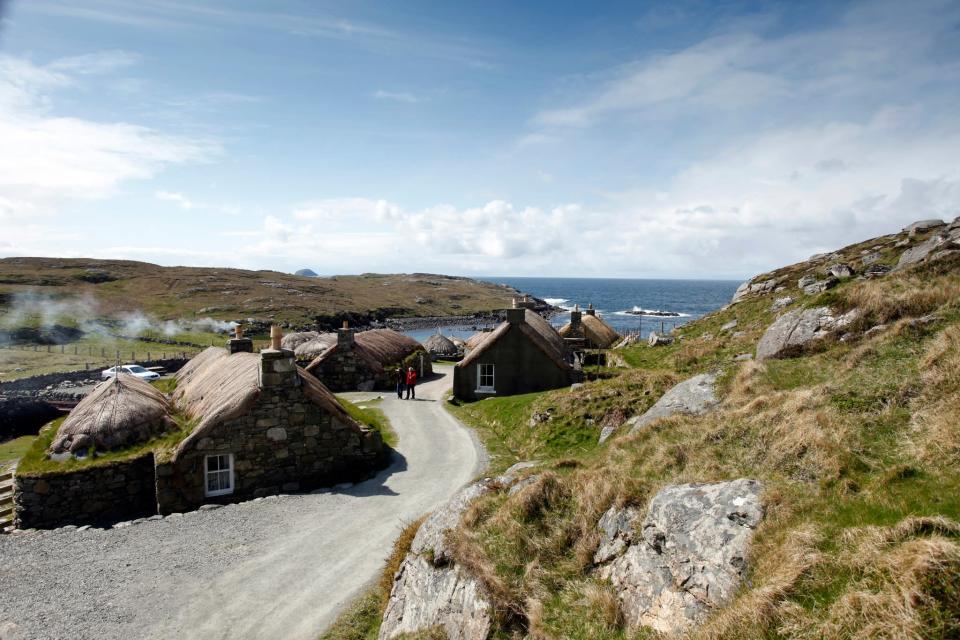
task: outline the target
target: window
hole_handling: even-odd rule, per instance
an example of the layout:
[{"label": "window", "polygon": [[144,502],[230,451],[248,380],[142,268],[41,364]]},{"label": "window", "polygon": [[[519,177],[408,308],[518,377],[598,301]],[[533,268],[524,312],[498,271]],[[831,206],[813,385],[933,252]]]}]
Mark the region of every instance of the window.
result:
[{"label": "window", "polygon": [[478,387],[477,391],[487,393],[495,393],[494,370],[494,364],[478,364]]},{"label": "window", "polygon": [[205,457],[205,495],[209,497],[230,494],[234,491],[233,460],[233,454],[219,454],[217,455],[210,455]]}]

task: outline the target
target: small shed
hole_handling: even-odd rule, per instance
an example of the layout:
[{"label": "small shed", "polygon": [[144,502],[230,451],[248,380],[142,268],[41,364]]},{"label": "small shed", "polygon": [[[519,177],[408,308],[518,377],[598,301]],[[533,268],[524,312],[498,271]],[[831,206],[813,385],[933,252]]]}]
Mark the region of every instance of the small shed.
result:
[{"label": "small shed", "polygon": [[462,355],[462,351],[452,340],[438,333],[430,336],[423,344],[432,359],[457,359]]},{"label": "small shed", "polygon": [[563,387],[579,380],[580,374],[563,339],[547,320],[530,309],[512,308],[507,311],[507,319],[491,332],[482,333],[466,356],[454,369],[454,394],[458,399],[473,400],[498,395],[512,395]]}]

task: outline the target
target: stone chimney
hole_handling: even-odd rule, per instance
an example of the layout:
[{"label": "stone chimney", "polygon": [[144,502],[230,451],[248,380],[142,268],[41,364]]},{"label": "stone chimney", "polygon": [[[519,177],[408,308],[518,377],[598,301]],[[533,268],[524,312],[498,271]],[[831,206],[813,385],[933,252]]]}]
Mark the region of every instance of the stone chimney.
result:
[{"label": "stone chimney", "polygon": [[300,382],[293,350],[281,348],[282,331],[279,326],[273,325],[270,332],[271,340],[271,348],[261,350],[260,377],[260,385],[261,389],[294,387],[299,386]]},{"label": "stone chimney", "polygon": [[227,341],[227,348],[230,354],[244,352],[253,353],[254,349],[252,340],[243,336],[243,326],[239,324],[234,328],[234,337]]},{"label": "stone chimney", "polygon": [[587,315],[594,316],[596,315],[596,311],[593,306],[591,302],[587,307],[586,313]]},{"label": "stone chimney", "polygon": [[348,321],[344,320],[342,328],[337,330],[337,344],[338,348],[351,348],[354,342],[355,331],[349,327]]},{"label": "stone chimney", "polygon": [[513,300],[513,307],[506,310],[506,318],[509,323],[513,325],[516,325],[525,323],[525,319],[526,309],[522,307],[515,297]]},{"label": "stone chimney", "polygon": [[571,329],[574,334],[580,333],[581,327],[582,314],[579,308],[578,303],[570,314],[570,319]]}]

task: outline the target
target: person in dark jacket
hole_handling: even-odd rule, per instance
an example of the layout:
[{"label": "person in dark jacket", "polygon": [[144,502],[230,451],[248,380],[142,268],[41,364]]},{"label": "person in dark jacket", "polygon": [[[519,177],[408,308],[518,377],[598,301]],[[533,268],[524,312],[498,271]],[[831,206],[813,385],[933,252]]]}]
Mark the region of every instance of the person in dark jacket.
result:
[{"label": "person in dark jacket", "polygon": [[403,399],[403,394],[406,387],[406,377],[405,373],[401,368],[397,368],[395,372],[396,384],[396,390],[398,399]]},{"label": "person in dark jacket", "polygon": [[406,376],[406,399],[416,399],[415,394],[415,388],[417,380],[417,375],[413,367],[409,367]]}]

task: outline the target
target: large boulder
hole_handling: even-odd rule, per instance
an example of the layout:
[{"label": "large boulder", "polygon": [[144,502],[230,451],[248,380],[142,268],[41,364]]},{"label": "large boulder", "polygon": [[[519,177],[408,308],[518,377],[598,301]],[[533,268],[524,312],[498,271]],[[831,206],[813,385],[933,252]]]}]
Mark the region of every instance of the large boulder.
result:
[{"label": "large boulder", "polygon": [[950,240],[949,236],[943,235],[937,233],[932,235],[922,242],[912,247],[905,250],[901,255],[897,264],[894,268],[894,271],[900,270],[914,264],[924,261],[936,249]]},{"label": "large boulder", "polygon": [[[715,392],[716,377],[712,374],[700,374],[678,384],[665,393],[650,409],[640,416],[635,416],[624,423],[630,429],[630,433],[635,433],[656,419],[663,418],[678,414],[702,414],[715,406],[718,402]],[[601,434],[601,442],[605,441],[613,432],[606,433],[606,429]]]},{"label": "large boulder", "polygon": [[910,237],[928,230],[945,226],[946,223],[942,220],[938,219],[928,219],[926,220],[921,220],[913,223],[904,228],[903,231],[908,233]]},{"label": "large boulder", "polygon": [[486,640],[492,626],[492,605],[481,584],[462,567],[456,564],[450,552],[447,536],[457,525],[464,512],[474,500],[491,491],[512,488],[517,482],[519,472],[536,464],[527,462],[515,465],[502,475],[492,479],[485,479],[464,488],[431,514],[420,527],[405,558],[395,576],[395,580],[383,617],[378,640],[389,640],[405,634],[414,634],[440,626],[450,640]]},{"label": "large boulder", "polygon": [[797,353],[806,345],[812,341],[826,335],[831,330],[835,328],[835,319],[828,307],[818,307],[817,308],[797,309],[788,312],[779,317],[766,331],[758,343],[756,355],[758,359],[788,357]]},{"label": "large boulder", "polygon": [[[600,577],[609,580],[617,593],[625,620],[633,630],[645,625],[665,634],[683,633],[702,622],[711,611],[729,603],[739,586],[747,566],[749,546],[755,529],[764,516],[760,498],[762,486],[756,481],[747,478],[712,484],[689,484],[666,487],[654,496],[639,532],[624,533],[617,529],[624,551],[598,569]],[[613,522],[630,521],[628,514],[620,517],[605,515],[607,527]],[[604,523],[601,519],[601,538]]]}]

